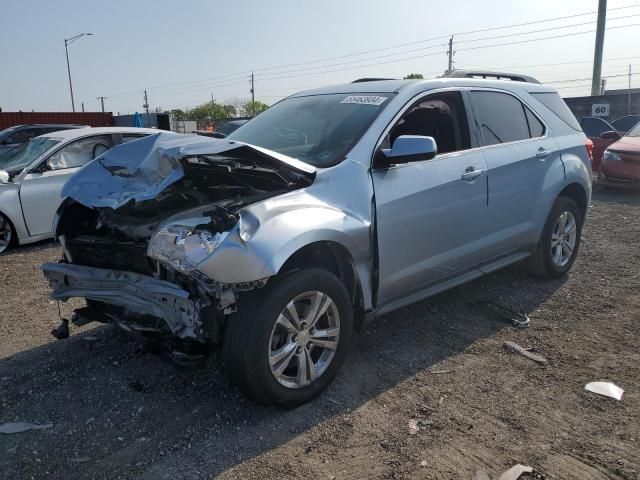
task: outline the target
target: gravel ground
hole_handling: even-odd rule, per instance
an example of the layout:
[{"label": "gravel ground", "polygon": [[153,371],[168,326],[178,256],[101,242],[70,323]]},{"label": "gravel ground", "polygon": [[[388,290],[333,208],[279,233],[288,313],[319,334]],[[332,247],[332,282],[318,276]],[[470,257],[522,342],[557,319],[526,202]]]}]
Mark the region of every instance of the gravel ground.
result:
[{"label": "gravel ground", "polygon": [[[0,436],[0,476],[4,479],[126,479],[285,478],[386,478],[469,479],[479,469],[495,477],[518,462],[534,467],[534,478],[581,479],[638,479],[640,474],[640,354],[638,348],[640,319],[640,194],[634,192],[596,191],[578,259],[570,275],[552,283],[529,277],[520,267],[510,268],[381,318],[355,339],[353,350],[336,381],[318,399],[296,409],[265,408],[244,400],[228,383],[220,368],[220,355],[214,354],[204,369],[186,374],[141,351],[138,341],[110,326],[76,328],[68,340],[54,342],[48,334],[58,323],[57,305],[46,300],[47,289],[37,266],[60,255],[52,242],[16,250],[0,258],[1,311],[0,316],[0,423],[22,421],[53,424],[52,428]],[[476,300],[494,300],[529,313],[532,326],[519,330],[472,304]],[[613,381],[626,390],[620,402],[584,391],[584,384],[597,380]],[[546,367],[504,349],[502,342],[511,340],[549,359]],[[68,315],[72,305],[62,305],[62,315]]]}]

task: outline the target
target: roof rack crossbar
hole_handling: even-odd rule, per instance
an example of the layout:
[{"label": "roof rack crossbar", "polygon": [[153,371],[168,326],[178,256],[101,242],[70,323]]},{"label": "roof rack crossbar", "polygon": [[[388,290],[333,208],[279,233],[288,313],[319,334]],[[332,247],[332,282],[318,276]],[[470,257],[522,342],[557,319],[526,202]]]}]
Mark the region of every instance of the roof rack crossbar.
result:
[{"label": "roof rack crossbar", "polygon": [[443,75],[444,78],[478,78],[487,79],[506,80],[540,84],[539,80],[527,75],[503,72],[476,70],[454,70]]}]

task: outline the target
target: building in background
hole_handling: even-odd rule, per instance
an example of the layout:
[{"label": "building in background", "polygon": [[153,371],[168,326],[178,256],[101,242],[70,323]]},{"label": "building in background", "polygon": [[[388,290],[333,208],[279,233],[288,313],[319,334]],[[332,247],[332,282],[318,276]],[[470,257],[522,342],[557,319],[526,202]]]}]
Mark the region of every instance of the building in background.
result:
[{"label": "building in background", "polygon": [[640,89],[622,89],[605,91],[605,95],[594,96],[574,97],[564,98],[566,103],[579,121],[586,117],[599,117],[609,122],[624,116],[629,115],[640,114]]},{"label": "building in background", "polygon": [[[143,123],[143,127],[148,128],[156,128],[160,130],[172,131],[169,115],[168,113],[139,113]],[[134,121],[135,114],[129,115],[118,115],[114,116],[115,125],[121,127],[131,127],[135,126]]]},{"label": "building in background", "polygon": [[17,125],[36,124],[63,124],[86,125],[94,127],[114,126],[114,118],[111,112],[74,112],[0,112],[0,130]]}]

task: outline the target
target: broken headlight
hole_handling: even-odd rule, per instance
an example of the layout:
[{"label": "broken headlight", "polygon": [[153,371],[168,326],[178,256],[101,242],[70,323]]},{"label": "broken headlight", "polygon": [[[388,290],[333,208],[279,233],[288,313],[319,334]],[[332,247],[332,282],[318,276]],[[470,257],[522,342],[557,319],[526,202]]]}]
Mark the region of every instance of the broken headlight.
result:
[{"label": "broken headlight", "polygon": [[195,270],[196,266],[215,251],[227,236],[229,232],[213,233],[200,227],[205,223],[207,219],[199,218],[163,226],[151,239],[147,251],[148,256],[166,264],[183,273],[189,273]]}]

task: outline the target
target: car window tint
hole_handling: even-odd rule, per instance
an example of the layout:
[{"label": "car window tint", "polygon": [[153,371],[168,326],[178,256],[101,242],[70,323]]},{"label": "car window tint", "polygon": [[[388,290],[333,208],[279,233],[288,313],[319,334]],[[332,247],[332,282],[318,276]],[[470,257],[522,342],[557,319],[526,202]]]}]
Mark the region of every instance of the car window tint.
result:
[{"label": "car window tint", "polygon": [[405,112],[391,130],[383,142],[382,148],[390,148],[398,137],[402,135],[416,135],[432,137],[436,142],[438,154],[446,153],[463,150],[470,148],[469,133],[467,118],[462,98],[459,92],[431,94],[421,99]]},{"label": "car window tint", "polygon": [[5,140],[4,144],[21,144],[27,141],[31,138],[27,129],[23,129],[18,131],[11,135]]},{"label": "car window tint", "polygon": [[545,131],[545,127],[535,115],[525,106],[523,106],[526,116],[529,127],[530,135],[531,138],[535,138],[543,136]]},{"label": "car window tint", "polygon": [[479,91],[473,91],[470,95],[476,121],[481,133],[484,145],[491,145],[522,140],[530,138],[529,129],[523,106],[519,100],[511,95],[497,92]]},{"label": "car window tint", "polygon": [[577,130],[581,130],[580,125],[575,117],[563,99],[555,92],[531,92],[531,95],[535,98],[573,129]]},{"label": "car window tint", "polygon": [[108,135],[80,139],[66,146],[51,156],[47,162],[48,167],[53,170],[81,167],[106,151],[111,148],[111,137]]}]

